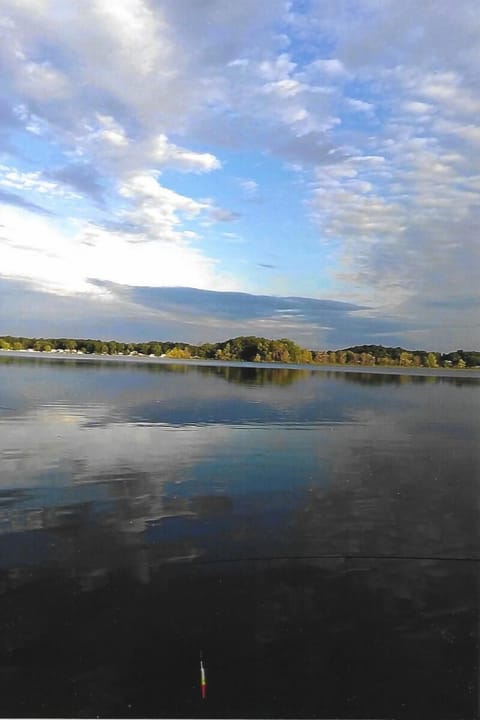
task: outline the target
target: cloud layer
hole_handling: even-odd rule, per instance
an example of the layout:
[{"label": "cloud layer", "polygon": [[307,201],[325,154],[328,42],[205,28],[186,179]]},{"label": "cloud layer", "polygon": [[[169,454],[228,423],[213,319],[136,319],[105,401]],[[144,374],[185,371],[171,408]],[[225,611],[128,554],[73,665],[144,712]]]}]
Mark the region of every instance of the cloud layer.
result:
[{"label": "cloud layer", "polygon": [[311,349],[344,347],[350,344],[362,344],[366,336],[377,344],[398,344],[400,338],[418,332],[418,323],[382,314],[375,316],[370,309],[350,303],[299,297],[274,297],[232,292],[208,291],[185,287],[146,287],[91,281],[97,289],[96,297],[88,293],[69,296],[32,289],[31,283],[0,279],[0,326],[5,327],[9,321],[13,334],[25,336],[82,337],[139,341],[168,339],[193,343],[214,342],[240,335],[256,335],[279,338],[288,337]]}]

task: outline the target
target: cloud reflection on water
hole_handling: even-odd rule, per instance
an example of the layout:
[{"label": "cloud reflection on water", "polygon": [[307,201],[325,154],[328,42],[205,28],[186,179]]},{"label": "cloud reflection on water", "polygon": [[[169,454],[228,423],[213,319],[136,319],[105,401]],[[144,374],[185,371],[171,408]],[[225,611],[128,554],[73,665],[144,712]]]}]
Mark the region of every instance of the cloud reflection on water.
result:
[{"label": "cloud reflection on water", "polygon": [[[19,361],[0,365],[8,381],[3,384],[1,406],[17,400],[18,410],[4,413],[0,443],[2,463],[2,490],[0,494],[0,532],[4,534],[32,531],[65,532],[83,522],[120,542],[156,556],[167,557],[212,557],[293,554],[453,554],[474,552],[477,544],[474,472],[479,458],[471,454],[478,425],[474,413],[478,386],[475,381],[352,373],[321,373],[282,369],[168,366],[65,365]],[[457,504],[457,513],[451,513],[452,500]]]}]

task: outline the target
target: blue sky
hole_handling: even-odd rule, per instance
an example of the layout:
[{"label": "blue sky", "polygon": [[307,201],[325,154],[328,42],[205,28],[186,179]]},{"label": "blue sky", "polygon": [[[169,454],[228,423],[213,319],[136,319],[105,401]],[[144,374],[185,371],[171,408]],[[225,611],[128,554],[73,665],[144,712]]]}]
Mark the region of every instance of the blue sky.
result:
[{"label": "blue sky", "polygon": [[101,336],[105,338],[213,341],[242,334],[290,337],[311,348],[330,348],[365,342],[441,349],[480,347],[478,314],[480,94],[478,90],[480,17],[476,0],[421,2],[389,0],[241,0],[116,0],[3,0],[0,17],[0,334]]}]

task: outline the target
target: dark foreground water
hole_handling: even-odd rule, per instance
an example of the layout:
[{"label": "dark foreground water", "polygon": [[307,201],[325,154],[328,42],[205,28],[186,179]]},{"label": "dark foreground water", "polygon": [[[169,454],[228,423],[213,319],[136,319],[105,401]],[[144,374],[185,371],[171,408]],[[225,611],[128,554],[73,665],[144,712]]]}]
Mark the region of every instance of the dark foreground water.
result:
[{"label": "dark foreground water", "polygon": [[[269,369],[57,362],[0,359],[0,715],[9,716],[408,718],[414,720],[479,718],[480,486],[480,380]],[[201,651],[207,672],[207,698],[202,701],[199,684]]]}]

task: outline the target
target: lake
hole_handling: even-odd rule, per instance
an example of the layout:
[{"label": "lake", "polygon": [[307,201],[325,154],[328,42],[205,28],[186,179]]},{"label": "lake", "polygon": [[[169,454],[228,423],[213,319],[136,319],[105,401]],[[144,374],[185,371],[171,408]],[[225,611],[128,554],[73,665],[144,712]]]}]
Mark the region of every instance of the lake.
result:
[{"label": "lake", "polygon": [[[480,379],[462,376],[450,377],[277,368],[86,362],[0,357],[0,642],[1,716],[6,717],[268,717],[455,719],[479,718],[480,564]],[[200,694],[200,654],[206,670],[206,699]]]}]

